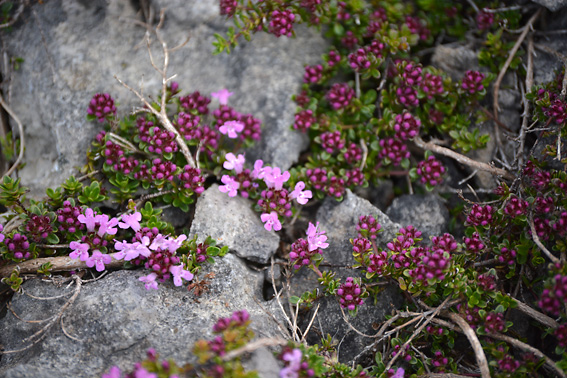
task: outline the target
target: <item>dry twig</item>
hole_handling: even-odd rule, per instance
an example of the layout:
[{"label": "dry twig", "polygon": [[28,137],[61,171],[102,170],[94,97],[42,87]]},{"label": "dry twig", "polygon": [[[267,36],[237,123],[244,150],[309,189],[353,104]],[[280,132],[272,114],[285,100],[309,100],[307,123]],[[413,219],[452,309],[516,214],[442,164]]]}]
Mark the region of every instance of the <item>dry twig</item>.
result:
[{"label": "dry twig", "polygon": [[[18,353],[29,349],[41,341],[48,333],[47,331],[55,324],[61,321],[63,315],[67,308],[73,304],[81,291],[81,287],[83,282],[79,276],[73,275],[72,277],[75,282],[76,287],[73,294],[61,308],[56,314],[47,319],[40,322],[47,322],[47,324],[39,330],[30,336],[21,341],[25,343],[31,342],[32,343],[20,349],[14,350],[0,350],[0,354],[9,354]],[[64,334],[76,341],[81,341],[76,338],[70,335],[63,329]]]},{"label": "dry twig", "polygon": [[510,49],[509,55],[504,65],[500,71],[498,76],[494,84],[493,95],[493,106],[494,118],[498,120],[499,105],[498,104],[498,96],[501,83],[512,61],[528,33],[533,28],[533,24],[541,13],[543,8],[540,8],[529,20],[523,28],[523,30],[515,44],[511,50]]},{"label": "dry twig", "polygon": [[480,342],[477,337],[475,332],[465,320],[457,314],[449,312],[445,315],[460,327],[462,331],[468,339],[474,351],[478,366],[479,366],[482,378],[490,378],[490,372],[487,360]]},{"label": "dry twig", "polygon": [[519,139],[519,147],[517,153],[516,159],[518,163],[518,168],[523,167],[524,163],[524,154],[526,134],[527,129],[530,116],[530,103],[527,98],[526,95],[531,92],[531,89],[533,85],[533,77],[534,73],[533,68],[533,55],[534,49],[533,36],[530,35],[528,42],[527,71],[525,85],[525,93],[522,95],[524,108],[521,129],[518,137]]},{"label": "dry twig", "polygon": [[[32,273],[36,273],[39,268],[44,264],[48,263],[52,264],[51,272],[68,271],[75,270],[88,269],[85,262],[81,261],[78,259],[73,259],[67,256],[61,256],[59,257],[39,258],[25,261],[20,263],[12,264],[0,268],[0,278],[10,276],[10,275],[14,269],[18,269],[21,274]],[[115,254],[109,254],[112,258],[112,262],[105,265],[107,269],[120,267],[124,264],[122,260],[116,260],[114,257]]]},{"label": "dry twig", "polygon": [[497,333],[495,334],[488,334],[488,336],[495,339],[504,341],[517,348],[534,354],[536,357],[544,359],[547,366],[554,370],[558,377],[567,378],[566,373],[552,360],[540,351],[533,347],[514,338],[501,334]]},{"label": "dry twig", "polygon": [[447,297],[433,312],[430,317],[425,320],[414,332],[408,339],[400,348],[400,353],[397,353],[389,362],[385,369],[386,372],[391,368],[396,360],[402,355],[401,351],[404,351],[407,346],[425,327],[426,325],[430,323],[432,319],[436,317],[439,313],[445,306],[451,297]]},{"label": "dry twig", "polygon": [[17,116],[10,107],[5,101],[0,93],[0,104],[13,119],[16,123],[18,127],[20,138],[20,144],[19,153],[15,163],[14,163],[4,175],[4,177],[10,176],[22,161],[24,152],[25,145],[24,132],[23,126],[21,122]]},{"label": "dry twig", "polygon": [[163,127],[168,131],[174,133],[176,141],[187,162],[192,168],[196,168],[196,164],[187,145],[182,137],[170,121],[166,112],[166,103],[167,83],[176,76],[167,77],[167,71],[169,64],[169,54],[185,45],[188,41],[188,39],[183,43],[173,48],[169,48],[159,32],[164,20],[164,9],[160,14],[160,21],[155,30],[155,33],[161,45],[163,52],[163,64],[162,68],[157,67],[153,59],[150,46],[150,36],[148,32],[146,35],[149,55],[151,63],[154,69],[162,75],[162,92],[160,110],[155,109],[145,97],[138,91],[131,87],[115,75],[115,79],[125,87],[135,94],[145,106],[144,111],[148,112],[157,117]]},{"label": "dry twig", "polygon": [[532,216],[528,217],[531,233],[532,238],[535,243],[540,249],[554,264],[557,264],[561,261],[551,253],[543,244],[540,240],[537,234]]},{"label": "dry twig", "polygon": [[286,345],[290,342],[284,339],[278,338],[264,338],[249,343],[237,349],[230,351],[220,358],[224,361],[228,361],[241,355],[245,353],[251,352],[262,347],[271,346],[275,346]]},{"label": "dry twig", "polygon": [[495,175],[501,176],[506,179],[512,180],[514,179],[514,175],[504,169],[495,167],[487,163],[479,162],[468,157],[460,154],[448,148],[429,142],[425,142],[420,136],[416,136],[413,140],[416,145],[421,148],[427,150],[449,157],[460,163],[481,171],[489,172]]}]

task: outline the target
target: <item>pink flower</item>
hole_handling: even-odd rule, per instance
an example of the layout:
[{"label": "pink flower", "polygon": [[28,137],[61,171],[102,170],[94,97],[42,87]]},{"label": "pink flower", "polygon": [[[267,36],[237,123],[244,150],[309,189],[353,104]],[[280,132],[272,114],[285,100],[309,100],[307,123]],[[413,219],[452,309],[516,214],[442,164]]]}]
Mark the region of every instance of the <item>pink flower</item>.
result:
[{"label": "pink flower", "polygon": [[261,160],[256,160],[253,171],[251,173],[251,177],[255,179],[255,178],[262,179],[266,176],[265,175],[271,172],[272,168],[268,166],[264,167],[263,166],[263,161]]},{"label": "pink flower", "polygon": [[394,375],[390,378],[404,378],[404,376],[405,372],[403,368],[398,368]]},{"label": "pink flower", "polygon": [[115,249],[120,251],[114,254],[115,259],[119,260],[123,259],[129,261],[137,258],[141,255],[147,258],[151,255],[151,251],[147,248],[150,243],[150,239],[145,235],[142,239],[142,243],[136,242],[131,244],[127,242],[123,241],[124,242],[117,241],[115,244]]},{"label": "pink flower", "polygon": [[307,239],[309,247],[308,246],[309,251],[313,251],[319,248],[323,249],[328,248],[329,244],[324,242],[327,240],[327,236],[323,235],[326,231],[317,231],[319,221],[315,227],[310,221],[307,232]]},{"label": "pink flower", "polygon": [[158,376],[157,374],[148,372],[147,370],[142,367],[137,367],[135,371],[133,372],[134,374],[134,378],[158,378]]},{"label": "pink flower", "polygon": [[87,229],[88,232],[92,232],[94,231],[95,223],[96,223],[95,214],[91,208],[87,208],[84,215],[80,214],[77,218],[79,222],[86,225]]},{"label": "pink flower", "polygon": [[283,183],[288,181],[290,177],[290,172],[286,171],[282,173],[279,167],[275,167],[268,173],[264,174],[264,180],[266,184],[269,188],[273,188],[276,190],[281,190],[283,186]]},{"label": "pink flower", "polygon": [[237,158],[233,153],[227,153],[225,157],[226,161],[223,163],[223,167],[228,170],[235,170],[236,173],[239,174],[242,172],[245,160],[244,155],[240,154],[239,154]]},{"label": "pink flower", "polygon": [[89,258],[89,254],[88,252],[89,248],[89,244],[85,243],[81,243],[74,241],[70,243],[70,248],[74,250],[68,255],[73,259],[77,259],[78,257],[81,261],[85,261]]},{"label": "pink flower", "polygon": [[285,353],[282,358],[283,360],[288,362],[290,367],[291,366],[297,367],[298,370],[301,363],[302,355],[302,353],[300,349],[295,348],[290,352]]},{"label": "pink flower", "polygon": [[302,191],[305,187],[305,183],[303,181],[299,181],[295,186],[294,190],[290,193],[290,198],[292,199],[296,199],[298,203],[302,204],[300,205],[305,205],[312,196],[312,192],[309,190]]},{"label": "pink flower", "polygon": [[224,135],[228,135],[229,138],[234,139],[238,137],[238,133],[242,132],[244,128],[244,124],[242,122],[236,121],[226,121],[221,127],[220,125],[219,131]]},{"label": "pink flower", "polygon": [[173,276],[174,285],[177,286],[181,286],[182,284],[182,279],[189,281],[193,279],[193,275],[192,273],[188,271],[183,269],[183,265],[177,265],[175,266],[171,266],[169,270],[170,272]]},{"label": "pink flower", "polygon": [[299,372],[301,368],[301,364],[302,354],[301,350],[295,348],[291,352],[287,352],[283,355],[282,359],[289,364],[280,371],[280,378],[295,378],[299,377]]},{"label": "pink flower", "polygon": [[156,281],[157,275],[156,273],[151,273],[146,276],[143,276],[139,278],[139,280],[145,283],[145,287],[148,291],[149,290],[151,289],[158,290],[158,285]]},{"label": "pink flower", "polygon": [[90,268],[91,268],[96,265],[96,270],[100,272],[105,270],[105,264],[107,264],[111,263],[112,259],[110,258],[112,257],[107,254],[102,254],[99,250],[95,250],[92,255],[92,256],[87,259],[86,261],[86,265]]},{"label": "pink flower", "polygon": [[117,233],[117,229],[115,228],[119,221],[115,218],[109,219],[108,215],[104,214],[100,215],[96,215],[95,219],[99,224],[99,229],[96,233],[102,238],[105,234],[114,235]]},{"label": "pink flower", "polygon": [[140,222],[142,217],[140,212],[137,211],[130,215],[128,214],[123,214],[121,218],[121,222],[118,223],[118,226],[123,229],[131,228],[134,232],[140,231],[141,227],[139,223]]},{"label": "pink flower", "polygon": [[152,244],[148,247],[155,252],[158,248],[162,250],[167,250],[173,254],[174,254],[177,250],[187,238],[187,236],[183,234],[176,238],[170,237],[166,239],[163,235],[159,234],[154,238]]},{"label": "pink flower", "polygon": [[265,213],[261,215],[261,219],[265,224],[264,223],[264,228],[268,231],[272,230],[277,231],[281,230],[282,226],[279,220],[277,213],[273,211],[269,214]]},{"label": "pink flower", "polygon": [[[5,237],[5,235],[1,233],[0,234],[0,242],[4,241]],[[3,230],[3,227],[0,223],[0,232],[4,231]]]},{"label": "pink flower", "polygon": [[224,193],[228,193],[229,197],[235,197],[240,186],[240,183],[238,182],[232,177],[228,175],[224,175],[221,179],[222,183],[226,184],[225,185],[219,187],[219,190]]},{"label": "pink flower", "polygon": [[107,374],[103,374],[101,378],[121,378],[121,372],[119,368],[120,367],[114,366],[109,370],[109,373]]},{"label": "pink flower", "polygon": [[211,93],[211,95],[213,98],[217,98],[220,104],[223,105],[227,105],[228,103],[228,98],[234,94],[226,89],[221,89],[220,91]]}]

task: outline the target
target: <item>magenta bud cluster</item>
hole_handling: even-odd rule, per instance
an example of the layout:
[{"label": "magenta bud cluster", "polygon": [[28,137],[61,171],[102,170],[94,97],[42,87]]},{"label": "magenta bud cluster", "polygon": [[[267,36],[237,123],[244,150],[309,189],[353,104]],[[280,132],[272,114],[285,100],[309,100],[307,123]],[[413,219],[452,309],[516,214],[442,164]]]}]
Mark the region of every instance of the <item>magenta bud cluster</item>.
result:
[{"label": "magenta bud cluster", "polygon": [[485,75],[482,73],[477,71],[467,70],[462,80],[461,86],[464,91],[472,95],[480,92],[484,90],[484,86],[481,82],[485,79]]},{"label": "magenta bud cluster", "polygon": [[88,114],[96,117],[99,122],[103,122],[109,117],[113,117],[116,115],[117,109],[115,105],[114,100],[108,93],[96,93],[90,101],[87,111]]},{"label": "magenta bud cluster", "polygon": [[355,310],[357,306],[359,306],[364,303],[361,297],[362,290],[358,284],[354,282],[353,277],[348,277],[345,282],[338,288],[336,293],[339,298],[339,301],[342,308],[346,308],[351,311]]},{"label": "magenta bud cluster", "polygon": [[486,226],[491,224],[493,220],[493,214],[495,210],[492,206],[488,205],[483,206],[478,204],[474,204],[470,210],[466,220],[467,223],[474,226]]},{"label": "magenta bud cluster", "polygon": [[410,157],[410,154],[408,150],[406,145],[400,140],[396,138],[389,138],[385,139],[382,139],[378,142],[381,148],[379,152],[379,157],[383,159],[388,159],[392,165],[396,166],[400,165],[402,160]]},{"label": "magenta bud cluster", "polygon": [[346,83],[335,83],[327,93],[326,98],[329,103],[333,109],[337,110],[345,108],[350,104],[355,95],[354,89],[353,89]]},{"label": "magenta bud cluster", "polygon": [[48,236],[53,230],[49,216],[45,215],[39,216],[41,215],[32,214],[30,218],[26,223],[25,228],[28,235],[32,241],[39,242],[47,238]]},{"label": "magenta bud cluster", "polygon": [[442,163],[438,160],[432,155],[425,160],[420,161],[417,166],[416,172],[420,177],[419,179],[422,184],[427,184],[431,186],[435,186],[440,184],[443,180],[443,176],[446,170]]},{"label": "magenta bud cluster", "polygon": [[326,152],[330,154],[343,148],[345,144],[344,139],[341,139],[341,135],[340,131],[335,131],[331,132],[325,132],[320,135],[321,146]]},{"label": "magenta bud cluster", "polygon": [[311,251],[309,249],[309,243],[304,239],[300,238],[295,241],[292,245],[289,255],[291,265],[297,270],[304,266],[308,266],[314,262],[313,258],[317,255],[322,255],[322,251],[319,247]]},{"label": "magenta bud cluster", "polygon": [[417,136],[421,127],[421,121],[408,112],[406,110],[404,113],[396,115],[394,125],[394,130],[398,139],[403,141],[414,138],[416,136]]},{"label": "magenta bud cluster", "polygon": [[357,223],[356,228],[357,233],[358,231],[358,238],[365,238],[373,240],[377,238],[378,233],[381,232],[382,226],[378,222],[378,220],[371,215],[364,215],[359,217],[358,225]]}]

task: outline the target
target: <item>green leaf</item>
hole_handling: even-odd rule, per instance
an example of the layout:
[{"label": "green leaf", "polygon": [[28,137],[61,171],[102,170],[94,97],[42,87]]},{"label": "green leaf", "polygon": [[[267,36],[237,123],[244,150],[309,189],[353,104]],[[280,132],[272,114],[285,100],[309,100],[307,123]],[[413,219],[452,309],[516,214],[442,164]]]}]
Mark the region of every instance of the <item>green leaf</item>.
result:
[{"label": "green leaf", "polygon": [[290,299],[290,303],[293,304],[298,304],[300,302],[301,298],[296,296],[291,296]]},{"label": "green leaf", "polygon": [[49,234],[47,238],[46,239],[49,244],[58,244],[60,241],[59,237],[55,234]]},{"label": "green leaf", "polygon": [[339,23],[335,23],[333,26],[333,31],[336,36],[339,37],[343,36],[345,32],[344,29],[344,27]]}]

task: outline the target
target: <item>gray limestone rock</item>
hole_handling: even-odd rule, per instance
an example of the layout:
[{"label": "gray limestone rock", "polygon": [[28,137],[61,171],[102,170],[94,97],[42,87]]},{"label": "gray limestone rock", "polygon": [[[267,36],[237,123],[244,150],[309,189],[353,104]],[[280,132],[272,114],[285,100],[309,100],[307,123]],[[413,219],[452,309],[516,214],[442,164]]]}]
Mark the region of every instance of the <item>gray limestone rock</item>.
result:
[{"label": "gray limestone rock", "polygon": [[190,231],[190,237],[196,234],[203,238],[210,234],[219,240],[219,245],[226,245],[239,256],[258,263],[267,263],[279,246],[279,237],[275,232],[267,231],[263,226],[258,213],[252,210],[250,201],[239,196],[231,198],[225,193],[220,192],[218,185],[214,184],[205,191],[198,199],[193,220]]},{"label": "gray limestone rock", "polygon": [[377,245],[384,245],[392,240],[399,229],[401,225],[395,223],[385,214],[368,201],[357,196],[347,189],[343,201],[339,202],[329,197],[325,199],[317,214],[317,219],[320,223],[320,230],[327,230],[329,247],[324,252],[325,260],[332,264],[345,264],[350,265],[354,263],[354,259],[352,256],[352,246],[348,239],[357,237],[357,232],[355,228],[358,223],[360,216],[369,215],[374,216],[382,227],[382,232],[378,234],[376,241]]},{"label": "gray limestone rock", "polygon": [[[8,56],[23,58],[21,69],[3,73],[5,97],[24,125],[26,139],[25,166],[21,171],[22,183],[31,187],[30,197],[44,196],[46,186],[58,185],[85,163],[85,153],[100,127],[97,122],[86,122],[86,110],[93,95],[98,92],[109,92],[120,104],[119,115],[123,116],[140,103],[136,96],[113,79],[115,75],[136,89],[143,85],[144,93],[156,96],[162,79],[151,66],[144,40],[146,29],[135,23],[140,17],[133,1],[91,1],[53,0],[43,4],[33,3],[9,32],[1,32],[4,48]],[[299,153],[306,145],[305,137],[288,129],[293,122],[295,106],[290,97],[302,84],[303,64],[313,64],[319,61],[326,45],[319,32],[301,29],[296,39],[278,38],[261,32],[250,42],[244,41],[228,55],[223,53],[213,57],[214,33],[224,34],[231,22],[220,16],[218,1],[206,0],[188,3],[180,0],[153,1],[154,14],[158,14],[161,8],[165,8],[165,21],[161,32],[169,46],[175,46],[190,36],[189,44],[170,55],[169,75],[175,74],[184,94],[198,90],[205,95],[226,87],[233,93],[229,103],[239,112],[252,114],[264,123],[263,141],[249,156],[264,159],[267,163],[286,169],[297,160]],[[156,63],[162,60],[161,50],[153,37],[152,50]],[[213,101],[211,110],[217,106]]]},{"label": "gray limestone rock", "polygon": [[418,230],[422,232],[422,238],[426,241],[430,239],[428,237],[441,235],[447,231],[449,219],[449,213],[443,201],[438,197],[432,194],[426,195],[404,195],[396,198],[385,213],[394,221],[398,222],[403,226],[413,225]]},{"label": "gray limestone rock", "polygon": [[[134,363],[144,359],[147,348],[154,348],[164,358],[172,358],[179,364],[195,362],[190,349],[197,339],[212,339],[211,328],[218,318],[230,316],[233,311],[245,309],[251,314],[251,326],[257,337],[283,337],[279,325],[260,306],[262,299],[261,290],[263,279],[262,273],[250,271],[235,255],[229,254],[203,270],[203,274],[214,273],[207,290],[198,298],[184,287],[176,287],[170,282],[160,284],[158,291],[147,291],[138,278],[148,272],[139,270],[114,272],[95,282],[83,284],[75,303],[65,310],[62,321],[66,334],[81,341],[74,340],[64,334],[59,322],[49,330],[44,340],[24,352],[4,355],[0,361],[0,376],[9,378],[24,377],[46,378],[63,377],[99,377],[113,365],[119,366],[123,371],[132,369]],[[24,292],[37,297],[50,297],[66,294],[63,298],[52,300],[39,300],[23,294],[15,294],[11,304],[13,311],[26,320],[40,320],[56,314],[74,291],[74,286],[59,286],[36,279],[23,284]],[[23,339],[40,329],[45,323],[26,323],[9,312],[0,323],[0,342],[6,350],[14,350],[29,345]],[[264,302],[262,306],[270,310],[272,304]],[[278,316],[276,309],[272,308],[271,312]]]},{"label": "gray limestone rock", "polygon": [[545,7],[551,11],[554,12],[559,10],[567,6],[567,0],[532,0],[532,1]]},{"label": "gray limestone rock", "polygon": [[[400,225],[391,221],[388,217],[368,201],[357,196],[347,189],[344,199],[341,203],[331,198],[326,198],[317,213],[317,218],[319,222],[319,229],[327,232],[329,247],[323,250],[324,263],[335,265],[351,265],[355,263],[349,238],[357,237],[356,226],[361,215],[372,215],[377,219],[383,230],[376,239],[376,244],[384,249],[387,242],[394,238],[399,229]],[[340,344],[338,351],[339,360],[343,362],[349,362],[365,348],[372,340],[361,336],[355,332],[345,323],[337,300],[333,297],[323,297],[320,302],[320,308],[313,324],[313,330],[308,341],[312,343],[320,343],[320,338],[330,334],[336,342]],[[358,317],[348,319],[359,331],[368,334],[376,333],[372,325],[384,320],[384,316],[401,305],[401,297],[396,286],[389,286],[378,294],[375,303],[369,297],[364,305],[359,307]],[[304,268],[292,276],[291,287],[293,295],[300,295],[307,290],[311,291],[318,286],[315,274]],[[358,277],[360,273],[351,269],[333,267],[336,277],[344,279],[349,276]],[[312,316],[312,311],[303,316],[302,329],[305,329]],[[322,271],[328,269],[321,266]]]}]

